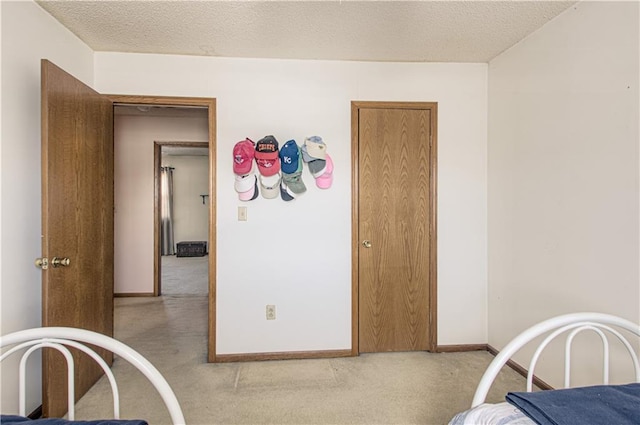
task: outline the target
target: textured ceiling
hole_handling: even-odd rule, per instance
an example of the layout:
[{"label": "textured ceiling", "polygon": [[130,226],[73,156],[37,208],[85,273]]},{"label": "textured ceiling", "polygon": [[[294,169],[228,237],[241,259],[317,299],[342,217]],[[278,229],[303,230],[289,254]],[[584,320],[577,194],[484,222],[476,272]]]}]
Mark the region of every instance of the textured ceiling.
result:
[{"label": "textured ceiling", "polygon": [[41,6],[96,51],[107,51],[229,57],[417,62],[487,62],[522,39],[571,6],[575,1],[306,1],[89,1],[67,0],[63,1],[38,1]]}]

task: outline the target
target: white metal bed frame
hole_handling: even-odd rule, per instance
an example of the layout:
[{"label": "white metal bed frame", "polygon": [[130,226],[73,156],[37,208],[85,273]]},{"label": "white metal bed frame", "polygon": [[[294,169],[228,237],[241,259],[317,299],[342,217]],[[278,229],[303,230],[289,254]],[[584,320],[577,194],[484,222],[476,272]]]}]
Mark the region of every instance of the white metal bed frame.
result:
[{"label": "white metal bed frame", "polygon": [[88,330],[63,327],[41,327],[14,332],[0,337],[0,348],[11,347],[0,356],[0,361],[21,350],[26,350],[22,355],[19,368],[19,412],[20,416],[26,416],[26,387],[25,383],[26,373],[26,364],[29,356],[35,351],[44,347],[56,349],[66,358],[68,374],[68,420],[75,420],[75,411],[74,362],[71,353],[67,347],[72,347],[81,350],[92,358],[100,365],[111,385],[113,397],[114,411],[114,419],[120,419],[120,407],[118,387],[114,375],[109,367],[99,354],[84,344],[91,344],[108,350],[136,367],[154,386],[164,401],[174,425],[185,425],[185,420],[177,398],[167,381],[149,361],[136,351],[127,345],[108,336]]},{"label": "white metal bed frame", "polygon": [[600,336],[603,346],[603,384],[609,384],[609,336],[613,335],[623,343],[631,357],[635,372],[635,381],[640,383],[640,366],[638,354],[626,337],[621,334],[618,329],[627,331],[640,337],[640,324],[612,315],[600,313],[574,313],[554,317],[534,325],[518,335],[505,346],[488,366],[477,387],[472,403],[472,408],[484,403],[485,399],[494,380],[502,368],[513,355],[525,345],[532,340],[547,333],[551,332],[538,347],[533,356],[528,369],[527,384],[527,392],[532,391],[534,371],[538,360],[543,351],[551,341],[560,335],[568,332],[565,344],[565,361],[564,388],[570,388],[571,354],[571,349],[574,337],[579,333],[585,331],[592,331]]}]

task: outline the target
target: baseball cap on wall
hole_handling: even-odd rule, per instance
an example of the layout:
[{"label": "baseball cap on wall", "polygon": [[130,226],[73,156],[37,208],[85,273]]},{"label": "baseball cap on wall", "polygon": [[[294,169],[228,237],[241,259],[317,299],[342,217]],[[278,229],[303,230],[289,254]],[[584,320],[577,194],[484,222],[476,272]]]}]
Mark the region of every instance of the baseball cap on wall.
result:
[{"label": "baseball cap on wall", "polygon": [[278,143],[274,136],[269,135],[264,137],[256,143],[254,155],[257,163],[260,174],[264,176],[272,176],[280,172],[280,164]]},{"label": "baseball cap on wall", "polygon": [[235,175],[234,189],[239,193],[245,192],[251,189],[256,179],[255,174],[251,173],[252,174],[240,175]]},{"label": "baseball cap on wall", "polygon": [[314,159],[316,160],[309,161],[308,164],[309,169],[314,178],[317,178],[324,174],[326,170],[326,166],[327,162],[326,159]]},{"label": "baseball cap on wall", "polygon": [[277,198],[280,194],[281,175],[278,173],[271,176],[267,176],[259,175],[260,189],[262,196],[266,199],[270,199]]},{"label": "baseball cap on wall", "polygon": [[307,189],[302,179],[302,172],[298,172],[293,174],[284,174],[282,178],[284,183],[290,190],[292,192],[297,195],[304,193]]},{"label": "baseball cap on wall", "polygon": [[255,143],[251,139],[247,138],[246,139],[235,144],[233,151],[233,156],[234,160],[233,169],[234,173],[242,175],[249,173],[251,171],[254,157],[254,147]]},{"label": "baseball cap on wall", "polygon": [[281,169],[283,173],[288,174],[292,174],[296,172],[301,164],[301,156],[300,149],[294,140],[289,140],[284,144],[280,150],[279,156],[281,164]]},{"label": "baseball cap on wall", "polygon": [[234,186],[235,189],[238,193],[239,200],[244,201],[250,201],[255,199],[258,197],[259,191],[257,181],[257,177],[252,173],[247,175],[241,176],[236,176]]},{"label": "baseball cap on wall", "polygon": [[288,174],[283,172],[282,176],[282,180],[287,189],[287,191],[297,195],[304,193],[307,189],[302,179],[303,165],[302,157],[299,155],[297,157],[297,166],[293,172]]},{"label": "baseball cap on wall", "polygon": [[316,184],[318,188],[323,189],[327,189],[331,187],[333,180],[333,170],[334,166],[331,157],[326,153],[326,169],[324,173],[320,177],[316,178]]},{"label": "baseball cap on wall", "polygon": [[325,159],[326,153],[326,145],[320,136],[312,136],[306,138],[304,142],[303,147],[304,151],[306,151],[306,156],[310,159],[305,159],[306,163],[314,159]]},{"label": "baseball cap on wall", "polygon": [[284,182],[283,180],[280,185],[280,191],[281,199],[284,201],[288,202],[294,200],[295,200],[295,196],[291,193]]}]

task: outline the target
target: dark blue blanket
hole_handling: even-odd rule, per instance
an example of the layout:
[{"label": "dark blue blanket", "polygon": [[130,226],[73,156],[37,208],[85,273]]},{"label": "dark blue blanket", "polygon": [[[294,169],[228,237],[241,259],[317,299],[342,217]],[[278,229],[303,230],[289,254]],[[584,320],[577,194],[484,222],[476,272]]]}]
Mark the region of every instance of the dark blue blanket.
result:
[{"label": "dark blue blanket", "polygon": [[0,424],[23,425],[148,425],[146,421],[140,420],[106,420],[84,421],[70,421],[62,419],[52,418],[32,420],[26,417],[11,415],[0,415]]},{"label": "dark blue blanket", "polygon": [[543,425],[585,425],[592,424],[603,425],[607,424],[624,425],[640,425],[640,383],[623,385],[606,385],[555,390],[532,392],[515,392],[507,394],[506,400],[519,409],[538,424]]}]

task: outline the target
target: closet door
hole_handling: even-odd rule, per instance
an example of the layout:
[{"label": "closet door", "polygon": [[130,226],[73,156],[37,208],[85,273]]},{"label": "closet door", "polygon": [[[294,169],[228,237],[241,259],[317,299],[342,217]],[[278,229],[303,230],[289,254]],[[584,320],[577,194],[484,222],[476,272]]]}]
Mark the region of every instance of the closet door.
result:
[{"label": "closet door", "polygon": [[369,107],[365,103],[358,111],[358,292],[359,352],[377,352],[423,350],[432,349],[431,312],[432,275],[431,262],[433,203],[431,161],[432,110],[385,105]]}]

